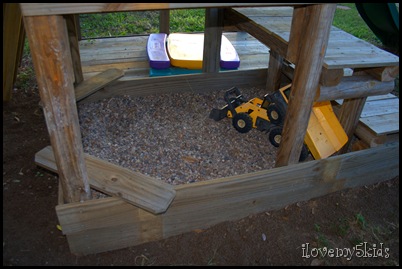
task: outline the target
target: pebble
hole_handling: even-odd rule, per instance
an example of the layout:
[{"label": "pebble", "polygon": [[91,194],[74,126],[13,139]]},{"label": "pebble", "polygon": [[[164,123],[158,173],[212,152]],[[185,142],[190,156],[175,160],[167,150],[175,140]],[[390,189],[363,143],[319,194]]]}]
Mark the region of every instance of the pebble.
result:
[{"label": "pebble", "polygon": [[[226,88],[218,91],[210,91],[202,93],[195,93],[191,92],[153,95],[142,97],[118,96],[90,103],[79,104],[78,109],[84,152],[96,157],[135,171],[152,176],[172,185],[184,184],[221,177],[225,177],[274,168],[276,154],[278,149],[270,144],[267,133],[253,129],[245,134],[237,132],[232,126],[231,119],[225,118],[217,122],[209,118],[209,114],[212,108],[219,108],[225,105],[223,98]],[[251,89],[240,89],[243,95],[247,99],[258,97],[262,98],[265,93],[263,89],[249,88]]]}]

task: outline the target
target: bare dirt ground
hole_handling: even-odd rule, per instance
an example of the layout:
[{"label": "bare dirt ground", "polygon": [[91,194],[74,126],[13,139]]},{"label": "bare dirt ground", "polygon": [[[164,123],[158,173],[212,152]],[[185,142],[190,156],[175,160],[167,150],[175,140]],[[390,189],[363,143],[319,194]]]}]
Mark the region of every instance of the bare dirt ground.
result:
[{"label": "bare dirt ground", "polygon": [[[58,193],[58,176],[36,166],[34,162],[34,154],[50,143],[43,114],[39,104],[40,100],[34,77],[16,84],[11,101],[3,104],[3,266],[58,265],[155,265],[363,265],[399,265],[399,177],[378,184],[340,191],[319,198],[290,205],[280,210],[264,212],[235,221],[225,222],[205,230],[198,230],[158,241],[123,249],[79,257],[71,254],[66,237],[57,229],[58,221],[55,209]],[[18,79],[30,74],[28,63],[23,60]]]}]

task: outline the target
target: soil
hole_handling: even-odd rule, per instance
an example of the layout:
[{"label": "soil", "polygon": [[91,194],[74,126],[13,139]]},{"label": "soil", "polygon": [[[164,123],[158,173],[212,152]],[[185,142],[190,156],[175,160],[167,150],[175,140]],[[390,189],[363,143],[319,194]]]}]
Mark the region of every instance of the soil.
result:
[{"label": "soil", "polygon": [[3,105],[3,266],[58,265],[155,265],[363,265],[399,265],[399,177],[378,184],[340,191],[318,198],[289,205],[282,209],[254,214],[242,219],[225,222],[204,230],[197,230],[161,240],[123,249],[79,257],[71,254],[66,238],[57,227],[58,221],[55,209],[58,196],[58,176],[35,165],[34,157],[37,152],[50,144],[37,87],[34,77],[21,82],[23,75],[29,74],[29,63],[23,61],[11,100]]}]

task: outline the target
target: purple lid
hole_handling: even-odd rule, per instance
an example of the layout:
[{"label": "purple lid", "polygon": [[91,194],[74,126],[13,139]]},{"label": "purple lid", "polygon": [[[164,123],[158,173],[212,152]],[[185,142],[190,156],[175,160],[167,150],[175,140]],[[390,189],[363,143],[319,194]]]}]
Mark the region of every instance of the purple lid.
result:
[{"label": "purple lid", "polygon": [[148,39],[147,46],[147,51],[150,63],[150,67],[152,68],[159,69],[165,69],[170,67],[170,60],[167,53],[165,44],[166,42],[167,35],[164,33],[152,33],[154,34],[150,34]]},{"label": "purple lid", "polygon": [[231,43],[226,37],[226,36],[222,35],[222,39],[220,55],[220,66],[221,68],[230,69],[234,69],[238,68],[240,64],[240,60],[238,54],[236,50]]}]

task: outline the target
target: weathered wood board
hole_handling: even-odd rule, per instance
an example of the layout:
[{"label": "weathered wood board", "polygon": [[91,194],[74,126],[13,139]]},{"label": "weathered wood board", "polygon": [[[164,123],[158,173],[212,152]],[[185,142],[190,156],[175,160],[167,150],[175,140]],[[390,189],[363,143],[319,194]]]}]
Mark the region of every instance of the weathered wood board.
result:
[{"label": "weathered wood board", "polygon": [[[168,4],[160,3],[149,4],[139,3],[105,3],[81,4],[73,3],[43,4],[21,3],[30,44],[40,43],[33,51],[33,58],[41,92],[44,97],[45,113],[53,145],[62,184],[61,195],[68,194],[65,190],[73,182],[85,182],[88,175],[92,187],[118,197],[78,202],[78,196],[73,199],[59,199],[70,203],[57,205],[56,210],[61,226],[69,242],[70,250],[76,254],[87,254],[112,250],[165,238],[200,228],[206,228],[221,222],[240,218],[251,214],[282,207],[290,203],[315,197],[346,188],[376,183],[399,175],[399,143],[390,143],[373,148],[331,157],[327,159],[295,164],[253,173],[174,187],[163,186],[144,176],[97,159],[84,156],[78,130],[79,126],[74,99],[73,73],[70,54],[64,46],[68,46],[67,30],[61,14],[66,14],[179,8],[234,7],[268,5],[295,5],[288,3],[259,4],[207,3]],[[254,83],[266,75],[266,69],[255,69],[214,74],[189,75],[158,79],[141,78],[125,84],[122,80],[109,84],[117,88],[117,92],[99,91],[88,97],[113,95],[138,90],[143,94],[159,93],[168,81],[170,87],[178,86],[177,91],[204,90],[208,86],[228,88],[227,83]],[[363,42],[348,34],[332,27],[324,65],[327,69],[368,68],[399,65],[399,58]],[[144,56],[145,46],[142,51],[125,50],[116,46],[116,55],[98,53],[95,57],[89,56],[85,62],[88,68],[85,72],[101,72],[109,68],[138,69],[142,75],[148,67],[148,59]],[[262,21],[263,9],[257,8],[258,16],[253,18],[265,26],[254,29],[256,33],[263,31],[275,48],[286,54],[289,22],[283,17]],[[303,56],[300,61],[310,68],[309,46],[304,44],[322,40],[322,37],[302,38]],[[295,81],[301,83],[300,90],[312,76],[315,81],[321,64],[313,64],[315,70],[300,78],[295,73]],[[54,158],[49,154],[45,157],[37,153],[38,163],[47,164],[49,169],[56,169]],[[318,30],[320,23],[314,23],[314,17],[327,18],[319,13],[306,18],[306,23],[312,21],[313,29]],[[312,8],[314,12],[329,5],[310,5],[306,4],[299,9]],[[254,28],[258,23],[250,21],[244,26]],[[310,49],[315,53],[322,51],[322,47]],[[317,83],[311,83],[309,90],[317,88]],[[271,32],[263,27],[274,29],[278,32]],[[294,114],[303,109],[292,109]],[[290,150],[285,150],[283,155],[289,155]],[[40,59],[55,59],[47,62]],[[74,128],[74,132],[69,132],[69,127]],[[309,95],[309,102],[315,96]],[[105,47],[109,52],[111,47]]]},{"label": "weathered wood board", "polygon": [[304,201],[336,191],[349,188],[372,184],[391,179],[399,174],[399,143],[393,143],[373,148],[349,153],[324,159],[302,163],[241,175],[175,186],[176,197],[167,211],[162,214],[154,215],[115,197],[93,200],[80,203],[61,204],[56,207],[57,214],[63,231],[67,236],[71,252],[80,255],[102,252],[137,245],[151,241],[163,239],[197,229],[205,229],[223,221],[236,220],[251,214],[277,209],[298,201]]},{"label": "weathered wood board", "polygon": [[124,71],[123,71],[119,69],[109,69],[105,71],[90,78],[86,80],[85,80],[75,87],[75,92],[76,102],[80,101],[85,98],[94,93],[98,90],[101,89],[110,83],[123,76],[124,76]]},{"label": "weathered wood board", "polygon": [[[110,68],[117,68],[125,71],[125,76],[119,80],[127,81],[138,78],[149,77],[149,60],[146,51],[146,44],[148,39],[148,35],[138,35],[140,36],[111,38],[102,38],[91,40],[84,40],[80,41],[80,53],[84,77],[87,78],[91,77]],[[229,33],[223,33],[233,45],[238,53],[241,62],[238,70],[246,70],[267,68],[269,59],[269,49],[260,42],[250,35],[244,32],[231,32]]]},{"label": "weathered wood board", "polygon": [[[326,53],[323,66],[328,69],[349,68],[377,67],[388,66],[399,66],[399,57],[393,54],[378,48],[373,45],[337,28],[338,27],[332,26],[331,29]],[[277,7],[274,9],[271,7],[262,7],[258,9],[252,8],[234,8],[235,11],[247,17],[262,29],[268,29],[272,34],[277,36],[286,42],[289,42],[291,24],[293,11],[293,7]]]},{"label": "weathered wood board", "polygon": [[25,37],[25,33],[21,11],[18,3],[3,3],[3,25],[7,25],[7,27],[3,26],[3,102],[11,100],[12,93],[12,89],[14,85],[17,75],[18,67],[21,60],[23,49]]},{"label": "weathered wood board", "polygon": [[[130,170],[89,155],[85,153],[85,159],[89,180],[90,186],[95,189],[113,196],[119,197],[123,200],[146,210],[154,214],[159,214],[165,212],[175,197],[176,192],[173,186],[143,174],[136,172]],[[40,166],[57,173],[57,169],[52,149],[49,145],[35,155],[35,163]]]},{"label": "weathered wood board", "polygon": [[[399,98],[390,93],[383,95],[371,96],[367,97],[367,99],[362,111],[359,124],[361,124],[373,132],[378,136],[396,133],[399,133]],[[339,99],[334,101],[339,104],[342,104],[344,101]]]},{"label": "weathered wood board", "polygon": [[51,15],[55,15],[87,13],[98,13],[105,12],[126,11],[153,10],[178,9],[186,8],[190,9],[195,8],[214,8],[237,7],[250,7],[271,6],[306,5],[306,3],[231,3],[193,3],[187,2],[189,3],[21,3],[21,8],[24,16]]}]

